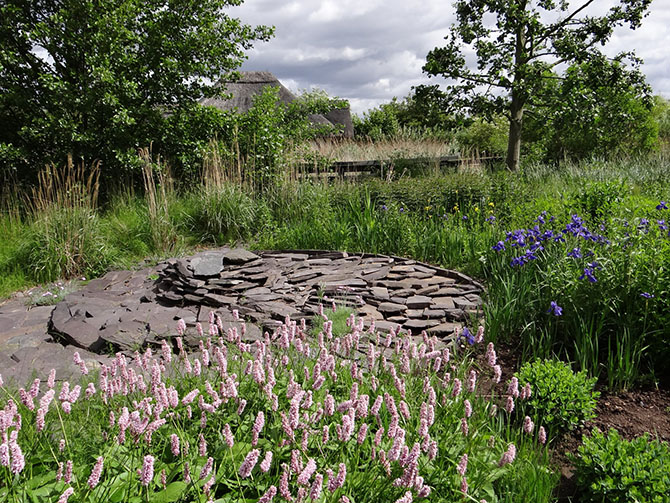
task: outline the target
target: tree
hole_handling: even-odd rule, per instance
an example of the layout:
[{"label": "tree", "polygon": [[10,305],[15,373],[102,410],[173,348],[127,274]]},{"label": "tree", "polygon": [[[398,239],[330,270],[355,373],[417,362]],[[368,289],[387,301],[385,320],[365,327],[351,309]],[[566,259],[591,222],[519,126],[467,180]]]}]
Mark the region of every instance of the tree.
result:
[{"label": "tree", "polygon": [[619,59],[610,60],[602,57],[592,59],[584,63],[571,65],[560,80],[554,95],[546,98],[550,102],[546,112],[539,118],[534,118],[535,122],[542,121],[549,136],[547,147],[549,156],[555,158],[582,158],[592,155],[606,156],[622,152],[638,152],[647,151],[655,147],[658,141],[658,121],[654,119],[652,91],[639,69],[639,60],[633,60],[630,68]]},{"label": "tree", "polygon": [[[587,10],[595,0],[581,0],[578,5],[567,0],[463,0],[457,0],[455,4],[457,21],[446,38],[447,46],[433,49],[428,55],[424,70],[430,75],[440,75],[457,81],[448,86],[447,93],[453,104],[473,113],[489,116],[504,112],[509,120],[509,137],[506,162],[509,170],[518,170],[524,110],[541,102],[540,92],[546,78],[553,78],[552,69],[568,63],[583,63],[602,56],[597,47],[606,43],[612,35],[614,27],[626,24],[633,30],[639,26],[651,0],[621,0],[603,16],[586,15]],[[468,66],[466,45],[476,55],[476,68]]]},{"label": "tree", "polygon": [[242,0],[38,0],[4,0],[0,5],[0,168],[18,168],[24,172],[37,169],[45,162],[61,162],[69,152],[78,158],[101,159],[108,173],[127,153],[161,138],[170,115],[193,109],[198,99],[213,92],[213,82],[237,68],[254,40],[268,40],[273,30],[263,26],[251,27],[228,15],[227,8],[241,4]]}]

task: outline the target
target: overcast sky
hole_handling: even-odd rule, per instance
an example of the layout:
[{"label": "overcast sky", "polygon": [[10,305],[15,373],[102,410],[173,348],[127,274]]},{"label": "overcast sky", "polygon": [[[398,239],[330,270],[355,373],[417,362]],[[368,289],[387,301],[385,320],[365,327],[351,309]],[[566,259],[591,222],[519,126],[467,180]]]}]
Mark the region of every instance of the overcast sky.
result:
[{"label": "overcast sky", "polygon": [[[270,71],[294,92],[316,87],[325,90],[331,95],[348,99],[354,112],[359,113],[394,98],[406,96],[414,85],[437,82],[423,74],[422,69],[427,53],[436,46],[441,46],[455,15],[450,0],[245,0],[242,6],[231,8],[230,14],[249,24],[263,24],[276,26],[276,36],[267,43],[259,43],[248,53],[249,59],[241,69]],[[643,70],[655,93],[670,97],[670,0],[653,0],[648,16],[636,31],[619,28],[605,50],[610,56],[625,50],[633,50],[645,60]],[[606,9],[614,0],[594,0],[595,9]]]}]

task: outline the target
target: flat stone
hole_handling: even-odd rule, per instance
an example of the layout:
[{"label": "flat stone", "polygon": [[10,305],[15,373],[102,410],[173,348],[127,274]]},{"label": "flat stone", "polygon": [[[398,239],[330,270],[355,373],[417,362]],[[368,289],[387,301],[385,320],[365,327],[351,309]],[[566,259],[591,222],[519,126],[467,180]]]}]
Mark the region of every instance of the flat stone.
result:
[{"label": "flat stone", "polygon": [[440,324],[440,322],[436,320],[420,319],[412,319],[403,323],[403,327],[408,329],[417,330],[424,330],[436,326]]},{"label": "flat stone", "polygon": [[465,312],[461,309],[455,308],[457,309],[445,309],[445,318],[450,321],[466,321],[467,317]]},{"label": "flat stone", "polygon": [[457,308],[465,310],[472,310],[476,309],[481,305],[470,301],[464,297],[457,297],[455,298],[454,299],[454,303]]},{"label": "flat stone", "polygon": [[373,297],[382,301],[387,300],[390,298],[388,289],[384,287],[373,287],[369,290]]},{"label": "flat stone", "polygon": [[405,313],[407,317],[416,319],[420,318],[424,318],[423,317],[424,310],[420,309],[408,309]]},{"label": "flat stone", "polygon": [[117,323],[108,325],[103,329],[99,331],[99,336],[104,342],[109,343],[121,350],[138,350],[144,346],[149,339],[149,334],[145,324],[137,321],[128,320]]},{"label": "flat stone", "polygon": [[433,319],[439,319],[444,317],[445,315],[445,310],[439,309],[425,309],[423,312],[423,316],[424,318]]},{"label": "flat stone", "polygon": [[368,282],[372,281],[379,280],[386,277],[389,273],[391,269],[390,267],[384,267],[368,274],[361,275],[361,278]]},{"label": "flat stone", "polygon": [[460,289],[456,287],[443,287],[438,290],[433,294],[435,297],[450,296],[457,296],[461,295],[461,289]]},{"label": "flat stone", "polygon": [[228,250],[224,250],[222,254],[223,262],[225,264],[240,264],[250,262],[260,258],[259,256],[245,249],[241,248],[235,248]]},{"label": "flat stone", "polygon": [[406,304],[409,309],[423,309],[431,306],[434,300],[430,297],[418,295],[407,298]]},{"label": "flat stone", "polygon": [[237,297],[228,296],[224,296],[212,293],[209,293],[203,297],[203,303],[219,307],[220,306],[229,305],[233,303],[237,302]]},{"label": "flat stone", "polygon": [[357,315],[362,316],[369,317],[376,320],[383,320],[384,316],[376,309],[372,306],[368,304],[359,307],[357,311]]},{"label": "flat stone", "polygon": [[433,303],[431,308],[445,310],[450,309],[454,309],[455,305],[454,301],[452,297],[433,297]]},{"label": "flat stone", "polygon": [[406,298],[404,297],[394,296],[389,299],[391,303],[403,305],[407,304],[406,303]]},{"label": "flat stone", "polygon": [[426,330],[429,335],[434,335],[439,337],[443,337],[448,336],[453,334],[456,330],[461,328],[461,324],[449,323],[444,323],[431,327]]},{"label": "flat stone", "polygon": [[377,308],[378,311],[387,315],[391,315],[395,314],[402,313],[407,310],[407,306],[401,304],[390,302],[382,302]]},{"label": "flat stone", "polygon": [[439,290],[439,286],[437,285],[430,285],[415,291],[417,295],[429,295],[433,294]]}]

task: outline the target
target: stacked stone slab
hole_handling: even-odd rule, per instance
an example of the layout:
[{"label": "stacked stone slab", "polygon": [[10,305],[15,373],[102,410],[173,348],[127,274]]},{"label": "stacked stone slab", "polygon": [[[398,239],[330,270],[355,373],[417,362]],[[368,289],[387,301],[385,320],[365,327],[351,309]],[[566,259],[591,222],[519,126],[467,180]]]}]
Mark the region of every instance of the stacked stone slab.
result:
[{"label": "stacked stone slab", "polygon": [[340,252],[304,251],[263,252],[256,254],[243,250],[224,250],[204,252],[189,258],[170,260],[160,269],[160,279],[156,288],[156,298],[160,303],[178,306],[197,305],[200,311],[210,309],[237,310],[241,316],[266,330],[271,330],[287,318],[295,319],[315,316],[321,303],[347,305],[369,321],[374,319],[376,328],[385,331],[397,327],[417,333],[424,331],[442,337],[450,335],[471,315],[480,314],[482,286],[466,276],[456,272],[398,257]]},{"label": "stacked stone slab", "polygon": [[[399,257],[322,251],[269,251],[253,253],[241,248],[202,251],[190,257],[169,260],[153,267],[135,271],[113,271],[70,294],[54,307],[28,307],[19,298],[0,306],[0,372],[5,379],[25,383],[34,376],[44,379],[51,368],[57,368],[59,377],[68,378],[79,371],[71,361],[75,350],[93,367],[109,361],[109,356],[121,350],[131,358],[135,351],[176,335],[176,321],[182,318],[188,326],[186,343],[197,348],[195,326],[198,321],[207,329],[210,313],[215,312],[221,318],[224,330],[234,327],[249,341],[260,339],[264,331],[272,332],[287,319],[313,318],[322,306],[328,310],[333,302],[351,307],[369,325],[374,319],[376,330],[383,332],[392,329],[435,335],[444,342],[472,315],[481,316],[481,285],[462,274]],[[233,315],[236,309],[242,321]]]}]

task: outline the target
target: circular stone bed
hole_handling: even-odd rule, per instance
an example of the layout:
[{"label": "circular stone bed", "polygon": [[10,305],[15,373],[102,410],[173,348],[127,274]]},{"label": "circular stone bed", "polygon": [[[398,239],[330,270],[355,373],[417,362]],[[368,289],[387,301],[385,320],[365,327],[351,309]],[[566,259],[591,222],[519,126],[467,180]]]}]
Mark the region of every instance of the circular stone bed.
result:
[{"label": "circular stone bed", "polygon": [[[369,325],[374,320],[376,331],[402,330],[417,335],[424,331],[445,344],[468,319],[478,320],[481,314],[483,286],[463,274],[399,257],[322,251],[265,251],[253,253],[243,248],[224,248],[201,252],[189,257],[167,260],[154,267],[135,271],[113,271],[68,295],[56,305],[30,308],[17,299],[0,306],[0,369],[5,381],[23,385],[35,377],[45,379],[53,367],[60,379],[68,379],[80,372],[71,359],[76,350],[88,365],[107,363],[112,354],[121,351],[132,357],[136,350],[176,334],[176,320],[184,319],[190,334],[194,334],[196,323],[206,324],[212,310],[221,318],[223,331],[245,325],[244,340],[249,341],[261,339],[264,331],[271,333],[286,319],[311,319],[319,313],[320,307],[330,308],[332,303],[350,308]],[[197,347],[197,338],[185,341]]]}]

